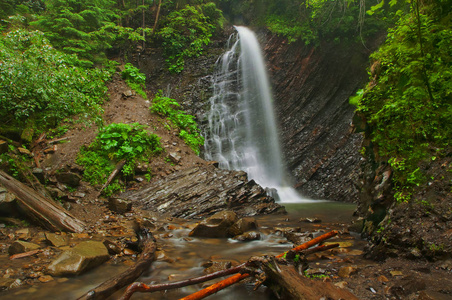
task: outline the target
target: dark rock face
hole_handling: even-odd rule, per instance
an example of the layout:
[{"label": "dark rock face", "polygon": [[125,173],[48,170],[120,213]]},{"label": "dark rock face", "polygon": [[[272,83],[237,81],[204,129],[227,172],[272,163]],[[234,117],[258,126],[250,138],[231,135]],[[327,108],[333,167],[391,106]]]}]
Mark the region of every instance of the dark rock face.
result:
[{"label": "dark rock face", "polygon": [[253,181],[248,180],[245,172],[239,171],[220,170],[211,165],[197,166],[176,172],[163,179],[153,182],[148,186],[136,192],[129,192],[122,194],[119,198],[132,200],[139,206],[145,209],[176,217],[189,218],[204,218],[223,210],[231,210],[241,217],[272,213],[278,211],[284,211],[283,207],[274,202],[274,199],[266,195],[264,189]]},{"label": "dark rock face", "polygon": [[322,45],[315,49],[298,43],[288,44],[283,39],[270,35],[266,42],[265,51],[270,69],[270,76],[274,89],[275,108],[280,127],[282,145],[288,169],[294,177],[297,190],[308,197],[351,202],[357,202],[359,191],[356,186],[361,172],[359,165],[361,158],[359,151],[362,139],[361,135],[353,133],[351,123],[355,108],[349,104],[348,100],[367,80],[366,68],[369,53],[362,47],[339,45]]}]

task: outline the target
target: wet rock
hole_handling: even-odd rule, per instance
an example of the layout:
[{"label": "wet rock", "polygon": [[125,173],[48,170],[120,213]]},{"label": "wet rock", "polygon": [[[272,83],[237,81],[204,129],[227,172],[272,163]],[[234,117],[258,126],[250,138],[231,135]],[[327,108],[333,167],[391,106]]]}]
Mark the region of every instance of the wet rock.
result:
[{"label": "wet rock", "polygon": [[103,243],[108,250],[109,254],[112,255],[116,255],[121,253],[122,251],[120,246],[114,242],[113,242],[109,240],[104,240]]},{"label": "wet rock", "polygon": [[228,233],[228,229],[236,222],[238,218],[236,214],[232,211],[223,211],[217,213],[210,217],[197,224],[195,228],[189,233],[189,236],[198,237],[221,238],[229,236]]},{"label": "wet rock", "polygon": [[69,185],[73,187],[75,187],[79,186],[81,178],[78,174],[70,172],[60,172],[62,173],[58,173],[55,175],[57,180],[61,183]]},{"label": "wet rock", "polygon": [[65,234],[58,234],[60,235],[53,233],[45,233],[46,241],[51,245],[57,247],[62,247],[68,245],[69,241],[68,236]]},{"label": "wet rock", "polygon": [[292,229],[294,228],[289,228],[291,229],[287,229],[283,230],[283,236],[288,240],[296,245],[299,245],[309,241],[313,238],[313,234],[309,232],[299,232],[299,228]]},{"label": "wet rock", "polygon": [[22,241],[14,241],[16,242],[12,243],[8,250],[9,255],[12,255],[26,252],[39,249],[42,248],[38,245],[33,243]]},{"label": "wet rock", "polygon": [[342,278],[347,278],[354,274],[358,271],[357,267],[353,266],[347,266],[339,269],[338,276]]},{"label": "wet rock", "polygon": [[174,217],[191,218],[204,218],[226,209],[234,211],[240,216],[251,216],[272,213],[285,210],[280,205],[276,204],[272,198],[267,196],[263,188],[258,185],[253,181],[248,181],[245,172],[238,171],[221,170],[209,165],[188,168],[174,173],[152,183],[138,191],[132,191],[119,195],[123,199],[130,199],[135,203],[140,204],[143,209],[170,215]]},{"label": "wet rock", "polygon": [[260,240],[261,238],[261,236],[259,232],[255,231],[247,231],[249,232],[244,232],[246,233],[234,237],[234,239],[241,241],[247,241]]},{"label": "wet rock", "polygon": [[132,207],[132,201],[126,199],[114,197],[110,197],[108,201],[108,205],[109,209],[117,213],[122,214],[127,213],[125,212],[131,211]]},{"label": "wet rock", "polygon": [[65,251],[48,266],[47,271],[50,275],[55,276],[74,275],[78,275],[88,270],[100,265],[109,259],[108,251],[102,242],[92,241],[84,241],[73,248]]},{"label": "wet rock", "polygon": [[54,278],[52,276],[48,275],[44,275],[40,277],[39,276],[38,280],[43,283],[49,282],[54,280]]},{"label": "wet rock", "polygon": [[232,265],[231,261],[209,261],[201,265],[205,268],[204,273],[206,273],[208,274],[220,271],[231,268],[233,266]]},{"label": "wet rock", "polygon": [[15,236],[21,240],[26,240],[30,239],[30,230],[27,228],[22,228],[15,231]]},{"label": "wet rock", "polygon": [[228,234],[231,236],[235,236],[243,234],[248,231],[256,230],[258,229],[258,225],[256,219],[252,217],[245,217],[240,219],[235,223],[228,229]]},{"label": "wet rock", "polygon": [[311,218],[302,218],[298,221],[300,222],[313,223],[319,223],[323,222],[319,219],[315,217]]}]

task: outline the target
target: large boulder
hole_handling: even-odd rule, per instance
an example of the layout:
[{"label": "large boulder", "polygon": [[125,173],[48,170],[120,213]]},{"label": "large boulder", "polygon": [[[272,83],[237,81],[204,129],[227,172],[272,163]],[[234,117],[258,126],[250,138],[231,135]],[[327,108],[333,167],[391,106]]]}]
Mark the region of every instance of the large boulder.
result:
[{"label": "large boulder", "polygon": [[65,251],[48,266],[47,271],[51,276],[63,276],[78,275],[88,270],[100,265],[109,259],[109,254],[107,249],[102,242],[94,241],[84,241],[73,248]]},{"label": "large boulder", "polygon": [[283,207],[276,203],[274,199],[266,194],[265,190],[253,180],[249,181],[245,172],[241,171],[220,170],[211,165],[202,165],[189,168],[176,172],[162,179],[153,182],[140,190],[127,192],[119,196],[119,198],[132,200],[135,206],[139,206],[143,209],[182,218],[205,218],[220,211],[227,210],[233,211],[241,217],[272,213],[280,211],[285,212]]},{"label": "large boulder", "polygon": [[234,212],[230,211],[223,211],[217,213],[210,217],[197,224],[197,226],[190,232],[189,236],[199,237],[220,238],[229,237],[228,230],[233,224],[237,222],[238,218]]},{"label": "large boulder", "polygon": [[245,217],[240,219],[235,223],[228,229],[228,232],[230,236],[236,236],[244,234],[245,232],[257,230],[258,226],[256,219],[252,217]]}]

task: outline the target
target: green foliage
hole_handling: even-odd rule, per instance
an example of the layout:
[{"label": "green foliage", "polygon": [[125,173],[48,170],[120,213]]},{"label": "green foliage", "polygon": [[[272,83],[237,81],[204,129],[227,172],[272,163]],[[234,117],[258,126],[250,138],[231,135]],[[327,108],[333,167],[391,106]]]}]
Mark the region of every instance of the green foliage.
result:
[{"label": "green foliage", "polygon": [[3,124],[24,129],[26,122],[32,120],[40,130],[55,126],[62,120],[78,113],[83,119],[90,118],[100,121],[103,110],[101,105],[106,97],[106,90],[105,81],[110,78],[110,73],[100,69],[85,69],[77,66],[77,57],[61,53],[52,47],[42,33],[37,31],[16,30],[0,36],[0,118]]},{"label": "green foliage", "polygon": [[129,86],[131,88],[144,98],[147,99],[147,96],[143,89],[145,87],[146,75],[140,72],[138,68],[129,63],[128,62],[124,67],[125,67],[124,71],[122,71],[122,77],[126,82]]},{"label": "green foliage", "polygon": [[[171,12],[166,18],[164,25],[157,34],[162,41],[162,45],[164,49],[164,53],[169,70],[175,73],[179,73],[184,69],[185,58],[196,57],[201,55],[204,47],[210,43],[210,39],[216,28],[222,25],[222,14],[215,8],[213,3],[204,5],[192,6],[188,5],[184,8],[180,10]],[[209,16],[204,15],[205,11]]]},{"label": "green foliage", "polygon": [[180,129],[179,135],[192,150],[197,154],[199,154],[199,147],[204,144],[204,138],[200,135],[200,131],[195,120],[194,116],[186,114],[184,111],[176,109],[181,106],[177,101],[168,97],[162,96],[162,90],[154,96],[153,103],[150,109],[152,112],[157,113],[168,118],[174,126]]},{"label": "green foliage", "polygon": [[105,50],[110,48],[115,36],[108,31],[101,31],[102,27],[111,25],[117,16],[113,11],[114,1],[108,0],[87,1],[85,0],[50,0],[46,2],[46,9],[45,13],[39,16],[37,21],[31,23],[31,25],[44,32],[54,46],[69,54],[76,54],[84,60],[86,66],[92,65],[93,62],[98,63],[102,63],[106,61]]},{"label": "green foliage", "polygon": [[[162,149],[160,145],[160,138],[154,134],[150,134],[145,130],[145,126],[135,123],[130,125],[121,123],[113,123],[101,129],[93,143],[86,147],[82,147],[77,158],[77,163],[85,167],[84,174],[84,179],[93,185],[102,184],[106,181],[110,173],[114,170],[116,163],[124,159],[126,163],[121,171],[123,175],[128,176],[133,175],[136,164],[143,161],[148,161],[150,156],[160,153]],[[120,184],[116,180],[106,191],[106,195],[120,190]]]},{"label": "green foliage", "polygon": [[389,31],[385,45],[372,55],[374,63],[371,73],[370,83],[358,97],[358,111],[365,116],[369,127],[369,135],[379,151],[380,156],[386,157],[393,168],[397,192],[395,196],[398,201],[408,201],[411,196],[411,189],[425,182],[426,177],[419,166],[421,162],[446,155],[452,139],[452,50],[449,43],[452,39],[451,16],[451,8],[438,10],[438,3],[422,7],[420,2],[412,1],[410,13],[396,12],[401,17],[396,26]]}]

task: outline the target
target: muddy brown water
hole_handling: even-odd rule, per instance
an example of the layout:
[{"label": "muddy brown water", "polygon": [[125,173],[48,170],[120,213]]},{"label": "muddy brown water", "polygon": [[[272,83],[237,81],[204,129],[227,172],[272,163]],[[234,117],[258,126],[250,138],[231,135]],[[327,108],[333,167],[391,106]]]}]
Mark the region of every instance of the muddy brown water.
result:
[{"label": "muddy brown water", "polygon": [[[252,256],[267,254],[275,255],[290,249],[293,245],[272,228],[279,227],[301,227],[303,231],[310,231],[316,236],[333,229],[343,229],[342,224],[348,224],[351,220],[355,205],[333,202],[319,201],[294,204],[284,204],[288,212],[288,215],[273,215],[257,217],[262,240],[247,242],[240,242],[230,239],[187,238],[190,230],[185,226],[181,229],[171,231],[172,237],[159,239],[166,254],[173,262],[158,261],[153,264],[151,270],[139,280],[148,283],[161,283],[181,280],[204,275],[204,269],[203,264],[211,259],[218,261],[230,261],[237,264],[246,261]],[[1,295],[1,299],[76,299],[108,278],[125,270],[127,266],[120,264],[116,265],[110,262],[83,275],[72,278],[60,278],[48,283],[12,290]],[[253,291],[253,284],[244,283],[230,287],[208,298],[209,299],[243,299],[252,300],[273,299],[265,287],[261,287],[257,291]],[[158,292],[150,294],[135,294],[132,299],[176,299],[192,293],[213,282],[197,285],[166,292]],[[314,224],[299,222],[300,218],[319,218],[323,222]],[[361,241],[357,237],[354,241],[356,248]],[[117,293],[114,298],[118,299],[121,293]]]}]

